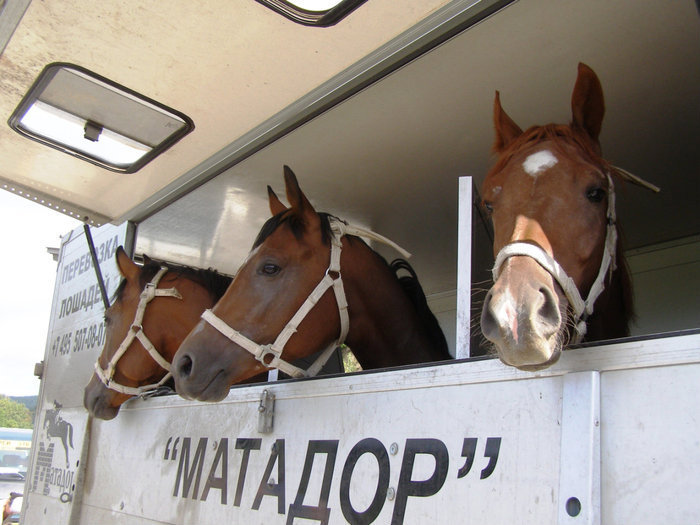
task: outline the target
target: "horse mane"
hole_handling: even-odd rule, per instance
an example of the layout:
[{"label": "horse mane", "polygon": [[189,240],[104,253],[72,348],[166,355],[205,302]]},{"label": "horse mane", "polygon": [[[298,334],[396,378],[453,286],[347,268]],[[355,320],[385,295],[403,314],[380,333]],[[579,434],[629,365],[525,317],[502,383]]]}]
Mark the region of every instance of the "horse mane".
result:
[{"label": "horse mane", "polygon": [[[402,259],[396,259],[390,264],[380,255],[369,247],[360,237],[351,236],[364,244],[388,267],[413,306],[425,330],[427,337],[446,359],[451,359],[447,343],[443,333],[436,318],[428,306],[426,297],[415,272],[408,262]],[[261,229],[252,247],[257,247],[279,227],[283,224],[288,224],[294,235],[299,238],[303,235],[305,226],[297,215],[286,210],[268,219]],[[320,212],[318,214],[321,220],[322,244],[328,245],[332,236],[330,224],[330,218],[345,222],[331,214]],[[408,271],[410,275],[398,277],[399,270]]]},{"label": "horse mane", "polygon": [[500,172],[512,158],[516,154],[525,148],[544,141],[551,140],[555,147],[562,149],[561,142],[576,146],[589,162],[597,166],[601,171],[614,173],[611,164],[600,156],[598,145],[589,138],[586,134],[579,131],[574,127],[568,125],[554,124],[547,124],[540,126],[532,126],[514,140],[504,149],[495,165],[489,170],[487,177]]},{"label": "horse mane", "polygon": [[[287,224],[296,238],[301,239],[305,230],[305,224],[299,215],[295,213],[290,213],[290,210],[285,210],[273,216],[264,223],[253,244],[253,250],[261,244],[279,227],[283,224]],[[322,212],[318,212],[321,219],[322,241],[324,245],[330,243],[331,232],[329,218],[332,215]],[[336,217],[333,218],[341,220]]]},{"label": "horse mane", "polygon": [[[616,269],[611,277],[607,280],[604,291],[595,303],[599,308],[595,308],[588,320],[589,329],[583,341],[591,341],[630,336],[629,325],[635,318],[633,290],[631,275],[622,247],[621,238],[621,232],[618,225],[618,240],[616,250]],[[599,301],[609,301],[614,300],[614,295],[617,290],[620,303],[615,308],[616,312],[620,314],[623,325],[616,327],[618,331],[607,334],[596,333],[597,325],[604,323],[601,317]]]},{"label": "horse mane", "polygon": [[[428,306],[425,294],[414,270],[406,260],[398,258],[392,261],[389,266],[395,275],[402,288],[414,306],[426,330],[426,334],[433,343],[436,349],[447,359],[452,358],[443,332],[435,316]],[[398,273],[402,270],[407,271],[411,275],[404,275],[399,277]]]},{"label": "horse mane", "polygon": [[[150,259],[146,257],[139,279],[141,288],[144,288],[153,278],[162,266],[167,266],[169,272],[174,272],[178,277],[182,277],[193,281],[199,284],[209,291],[212,297],[216,300],[220,299],[223,295],[232,281],[232,277],[221,274],[216,270],[210,268],[205,270],[182,265],[178,265]],[[120,298],[127,281],[123,279],[113,297],[113,300]]]},{"label": "horse mane", "polygon": [[[586,160],[595,166],[604,174],[608,174],[616,179],[620,180],[614,167],[600,155],[600,149],[598,144],[590,139],[587,134],[570,125],[552,124],[530,127],[508,145],[502,152],[496,163],[489,171],[486,177],[493,176],[502,170],[519,151],[545,141],[551,141],[554,147],[563,153],[563,145],[568,144],[576,147]],[[621,337],[629,335],[628,325],[634,318],[633,295],[632,282],[629,270],[622,247],[622,233],[618,221],[616,225],[618,232],[618,240],[616,250],[617,269],[606,284],[606,291],[610,290],[614,284],[619,285],[620,301],[620,313],[623,317],[626,331],[617,335]],[[593,336],[585,340],[593,340],[598,339],[592,334],[588,334]],[[592,320],[598,310],[594,309]],[[618,283],[613,282],[615,278],[619,279]]]}]

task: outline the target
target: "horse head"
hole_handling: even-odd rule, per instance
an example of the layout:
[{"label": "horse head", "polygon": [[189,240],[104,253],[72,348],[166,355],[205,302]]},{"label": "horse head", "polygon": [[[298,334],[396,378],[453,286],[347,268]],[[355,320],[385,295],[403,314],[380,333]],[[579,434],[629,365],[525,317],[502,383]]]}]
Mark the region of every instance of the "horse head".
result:
[{"label": "horse head", "polygon": [[631,311],[629,284],[617,239],[613,177],[615,169],[601,157],[599,138],[605,109],[602,87],[593,69],[580,63],[571,102],[572,120],[571,125],[536,126],[524,131],[503,111],[497,91],[494,107],[496,137],[494,149],[499,156],[482,185],[483,205],[492,218],[494,233],[494,284],[486,298],[481,317],[482,334],[491,342],[503,363],[525,370],[536,370],[549,366],[558,360],[562,349],[568,342],[581,340],[588,330],[587,338],[624,336],[628,333],[627,324]]},{"label": "horse head", "polygon": [[123,278],[114,302],[105,313],[106,338],[103,350],[95,366],[95,371],[84,392],[84,405],[93,416],[103,419],[113,419],[126,400],[163,384],[169,377],[170,362],[180,343],[194,326],[203,310],[213,305],[230,283],[230,279],[212,272],[191,270],[183,267],[165,266],[146,257],[143,267],[136,265],[119,246],[116,253],[117,267]]},{"label": "horse head", "polygon": [[[174,358],[172,369],[178,393],[185,397],[215,402],[226,396],[231,385],[270,368],[277,368],[295,377],[314,375],[322,362],[339,344],[347,341],[364,369],[448,358],[446,343],[432,314],[421,317],[386,261],[359,239],[360,235],[397,247],[387,239],[366,229],[350,225],[330,215],[317,212],[301,190],[293,172],[285,166],[284,180],[289,207],[285,206],[268,186],[268,200],[272,216],[262,228],[247,259],[238,271],[230,287],[214,308],[204,313],[203,319],[184,341]],[[305,372],[289,362],[314,354],[322,350],[321,358]]]}]

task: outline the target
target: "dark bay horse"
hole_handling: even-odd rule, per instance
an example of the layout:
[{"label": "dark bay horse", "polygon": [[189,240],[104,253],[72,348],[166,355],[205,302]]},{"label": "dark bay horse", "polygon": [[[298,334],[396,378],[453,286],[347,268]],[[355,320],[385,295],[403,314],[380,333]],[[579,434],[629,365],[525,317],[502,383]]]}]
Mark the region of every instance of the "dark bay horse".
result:
[{"label": "dark bay horse", "polygon": [[599,135],[605,110],[602,87],[593,69],[580,63],[572,97],[572,121],[570,125],[535,126],[523,132],[503,110],[497,91],[494,108],[496,137],[494,150],[500,157],[487,175],[482,187],[483,205],[491,216],[494,228],[494,284],[486,297],[481,316],[481,332],[491,342],[503,363],[525,370],[536,370],[548,367],[557,361],[563,348],[571,342],[628,336],[628,323],[633,314],[630,280],[618,238],[615,210],[614,179],[625,179],[658,191],[655,187],[612,165],[602,158]]},{"label": "dark bay horse", "polygon": [[[445,339],[417,281],[411,277],[399,279],[391,266],[357,236],[360,235],[396,246],[386,239],[367,230],[349,225],[330,215],[316,212],[301,190],[291,169],[285,167],[284,174],[287,197],[291,207],[286,207],[268,186],[269,202],[272,216],[263,227],[249,255],[222,299],[208,312],[184,341],[173,360],[172,371],[177,391],[183,397],[215,402],[226,396],[231,385],[271,368],[277,368],[296,377],[313,374],[287,365],[291,361],[346,342],[364,369],[450,359]],[[409,282],[414,294],[412,298],[403,285]]]},{"label": "dark bay horse", "polygon": [[114,302],[105,313],[106,341],[92,377],[84,392],[84,405],[93,416],[106,420],[114,418],[124,401],[161,385],[170,377],[169,370],[171,360],[181,342],[198,321],[202,312],[213,306],[226,290],[232,279],[212,270],[201,270],[153,261],[146,257],[143,267],[136,265],[119,246],[116,253],[116,265],[124,279],[117,291]]}]

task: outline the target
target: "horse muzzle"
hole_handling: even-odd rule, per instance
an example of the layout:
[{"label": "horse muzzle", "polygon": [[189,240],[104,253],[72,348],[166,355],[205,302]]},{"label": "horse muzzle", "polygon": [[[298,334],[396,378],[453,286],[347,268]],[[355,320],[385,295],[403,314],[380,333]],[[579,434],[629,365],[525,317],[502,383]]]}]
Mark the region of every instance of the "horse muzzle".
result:
[{"label": "horse muzzle", "polygon": [[85,388],[83,402],[84,406],[93,417],[104,420],[109,420],[113,419],[118,415],[121,404],[124,400],[125,396],[107,388],[104,385],[94,373],[89,383]]},{"label": "horse muzzle", "polygon": [[[172,360],[171,369],[177,393],[183,398],[210,402],[220,401],[226,397],[233,382],[231,375],[236,373],[237,369],[234,357],[234,352],[223,344],[216,344],[216,340],[220,335],[201,321],[185,339]],[[205,337],[205,333],[210,331],[211,340]]]},{"label": "horse muzzle", "polygon": [[502,273],[486,297],[481,316],[481,329],[483,334],[495,347],[502,362],[520,369],[531,371],[545,368],[557,361],[561,352],[562,310],[562,303],[566,303],[566,299],[559,296],[551,276],[534,261],[521,257],[512,257],[504,268]]}]

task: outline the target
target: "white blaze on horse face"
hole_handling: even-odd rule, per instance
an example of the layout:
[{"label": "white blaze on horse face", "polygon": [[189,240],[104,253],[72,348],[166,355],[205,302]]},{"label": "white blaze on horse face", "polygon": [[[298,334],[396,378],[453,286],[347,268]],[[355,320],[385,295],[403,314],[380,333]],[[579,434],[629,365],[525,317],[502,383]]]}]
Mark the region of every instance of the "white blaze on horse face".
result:
[{"label": "white blaze on horse face", "polygon": [[550,150],[542,150],[527,157],[522,165],[524,171],[536,179],[541,173],[557,164],[558,160]]}]

